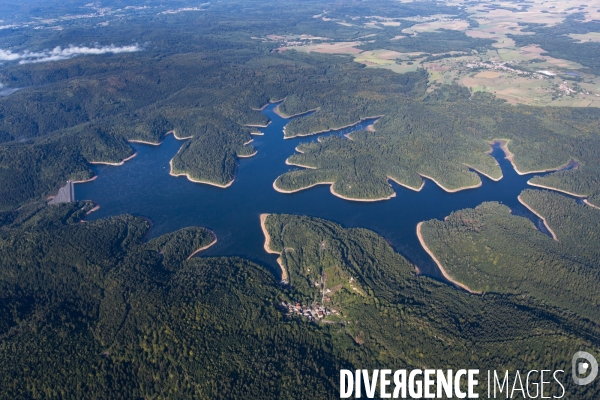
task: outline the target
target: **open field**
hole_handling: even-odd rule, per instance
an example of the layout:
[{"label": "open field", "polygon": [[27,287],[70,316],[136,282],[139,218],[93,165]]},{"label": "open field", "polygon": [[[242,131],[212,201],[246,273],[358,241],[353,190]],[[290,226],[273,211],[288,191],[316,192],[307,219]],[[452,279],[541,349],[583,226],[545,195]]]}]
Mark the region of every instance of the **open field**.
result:
[{"label": "open field", "polygon": [[[345,19],[331,18],[322,14],[313,16],[324,21],[347,26],[363,26],[372,29],[372,34],[364,35],[353,41],[318,43],[306,43],[307,39],[327,41],[327,38],[306,35],[269,36],[273,40],[304,40],[304,43],[291,42],[278,50],[293,49],[306,52],[354,55],[354,61],[370,68],[385,68],[401,74],[424,68],[429,72],[430,91],[442,84],[458,84],[467,87],[472,91],[486,91],[513,104],[544,105],[583,107],[600,107],[600,77],[591,74],[587,68],[577,62],[548,55],[547,50],[538,45],[530,45],[519,47],[510,35],[535,35],[526,31],[528,23],[541,24],[551,27],[563,23],[570,15],[578,13],[577,20],[588,21],[600,18],[600,0],[588,2],[567,2],[556,0],[533,0],[524,5],[509,1],[483,2],[475,4],[469,1],[457,0],[448,2],[448,5],[463,6],[475,24],[470,24],[463,16],[440,14],[399,18],[384,16],[349,16]],[[463,31],[469,38],[493,40],[492,49],[468,54],[464,52],[450,52],[446,54],[428,54],[424,52],[412,52],[408,53],[386,50],[384,41],[381,49],[363,51],[360,46],[380,38],[386,31],[387,41],[393,43],[411,37],[439,32],[444,30]],[[566,35],[579,43],[600,42],[600,32],[574,33]]]},{"label": "open field", "polygon": [[366,51],[361,53],[354,58],[354,61],[365,65],[368,67],[383,68],[391,70],[397,73],[403,73],[416,71],[419,67],[424,57],[414,58],[422,54],[420,53],[402,53],[386,50],[376,50],[372,51]]},{"label": "open field", "polygon": [[[354,61],[372,68],[384,68],[399,73],[412,72],[424,67],[430,75],[430,86],[458,83],[475,91],[484,91],[492,93],[512,104],[547,105],[583,107],[600,107],[600,79],[590,75],[585,76],[590,80],[578,84],[579,90],[575,90],[573,82],[565,82],[559,72],[571,74],[575,71],[585,69],[580,64],[571,61],[559,59],[544,55],[544,50],[538,46],[514,47],[514,42],[509,39],[506,47],[494,49],[481,54],[466,55],[453,53],[458,57],[450,57],[430,62],[425,62],[426,56],[418,52],[404,53],[382,49],[362,52],[358,47],[362,42],[319,43],[300,46],[282,47],[280,51],[291,49],[307,52],[354,55]],[[524,75],[513,69],[513,65],[530,69],[530,74]],[[466,66],[478,63],[486,63],[486,68],[470,68]],[[556,76],[541,75],[535,71],[545,71]]]},{"label": "open field", "polygon": [[408,34],[417,34],[423,32],[438,32],[443,29],[451,30],[464,31],[468,28],[469,24],[466,20],[452,19],[448,20],[439,20],[431,22],[427,22],[415,25],[409,28],[403,29],[401,33]]},{"label": "open field", "polygon": [[307,52],[311,52],[333,54],[360,54],[361,50],[355,47],[361,44],[361,42],[339,42],[335,43],[324,43],[301,46],[285,46],[278,49],[280,51],[292,49],[299,51]]},{"label": "open field", "polygon": [[600,32],[587,32],[589,33],[581,34],[576,34],[572,33],[568,35],[570,37],[574,39],[579,41],[579,43],[590,42],[588,41],[596,42],[600,42]]},{"label": "open field", "polygon": [[325,37],[314,36],[307,34],[291,35],[293,34],[287,35],[277,35],[271,34],[273,35],[267,35],[266,38],[277,41],[278,40],[283,40],[287,41],[294,40],[317,40],[328,41],[332,40],[332,39]]},{"label": "open field", "polygon": [[[557,0],[532,0],[527,2],[527,9],[522,5],[507,1],[503,2],[496,0],[493,4],[487,3],[473,4],[462,0],[458,0],[449,3],[455,5],[465,5],[466,2],[467,12],[479,18],[495,22],[504,20],[514,22],[534,22],[551,26],[561,23],[570,14],[577,12],[583,14],[583,21],[589,21],[600,18],[600,1],[594,0],[587,2],[579,1],[581,2]],[[585,8],[578,9],[580,5],[585,5]]]},{"label": "open field", "polygon": [[[446,59],[442,62],[428,63],[423,64],[430,74],[430,83],[450,84],[454,82],[469,88],[473,91],[484,91],[493,93],[499,98],[506,100],[512,104],[570,106],[579,107],[600,106],[600,87],[597,83],[595,78],[589,83],[577,83],[565,81],[559,76],[547,76],[540,74],[520,75],[512,71],[494,70],[483,70],[475,71],[463,68],[466,59],[475,59],[475,57],[463,57],[461,62],[457,59]],[[551,66],[556,65],[551,63],[536,63],[534,70],[544,71],[557,70]],[[574,89],[579,86],[579,90]]]}]

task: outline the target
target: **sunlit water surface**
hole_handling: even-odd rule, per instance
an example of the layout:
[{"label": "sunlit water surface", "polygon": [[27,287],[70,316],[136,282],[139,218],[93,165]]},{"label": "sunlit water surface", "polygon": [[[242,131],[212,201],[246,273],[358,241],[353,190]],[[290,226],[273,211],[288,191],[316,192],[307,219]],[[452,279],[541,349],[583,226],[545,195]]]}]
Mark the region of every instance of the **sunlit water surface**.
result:
[{"label": "sunlit water surface", "polygon": [[397,196],[389,200],[374,202],[359,202],[344,200],[331,195],[329,185],[321,185],[291,194],[278,193],[273,188],[273,182],[280,174],[296,168],[284,164],[298,144],[329,135],[343,135],[353,131],[364,129],[375,120],[366,120],[350,128],[314,136],[283,140],[283,128],[290,120],[279,117],[274,111],[276,104],[271,104],[261,111],[272,121],[263,131],[265,136],[255,136],[252,144],[258,151],[255,156],[239,160],[234,183],[226,189],[191,182],[185,177],[169,176],[169,161],[176,154],[183,142],[169,135],[160,146],[133,143],[137,156],[122,166],[96,166],[95,170],[98,176],[95,181],[75,185],[76,200],[92,200],[100,206],[99,210],[89,215],[90,220],[125,213],[147,217],[154,223],[149,238],[190,226],[206,227],[216,233],[219,242],[204,252],[202,256],[241,256],[269,267],[276,275],[280,274],[275,255],[266,253],[263,247],[264,239],[259,221],[260,213],[282,213],[314,216],[338,222],[345,227],[361,227],[371,229],[385,238],[394,248],[419,268],[422,273],[442,280],[438,267],[421,246],[416,235],[416,227],[419,222],[435,218],[442,219],[454,211],[474,207],[486,201],[497,201],[509,206],[514,214],[530,218],[538,228],[546,233],[543,223],[516,199],[521,191],[529,187],[527,183],[531,175],[520,176],[516,173],[500,148],[495,146],[492,153],[502,168],[503,178],[496,182],[482,175],[483,186],[449,194],[428,179],[419,193],[392,183]]}]

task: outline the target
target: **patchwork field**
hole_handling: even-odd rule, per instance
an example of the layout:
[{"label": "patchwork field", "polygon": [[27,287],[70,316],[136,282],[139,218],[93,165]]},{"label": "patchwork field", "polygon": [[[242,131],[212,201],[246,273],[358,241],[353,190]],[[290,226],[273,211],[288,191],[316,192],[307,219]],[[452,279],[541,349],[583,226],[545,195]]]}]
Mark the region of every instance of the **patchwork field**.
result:
[{"label": "patchwork field", "polygon": [[338,42],[336,43],[324,43],[307,45],[289,46],[284,46],[278,49],[280,51],[290,50],[294,50],[306,52],[311,52],[333,54],[359,54],[363,51],[355,47],[361,44],[361,42]]},{"label": "patchwork field", "polygon": [[418,24],[411,27],[402,30],[402,33],[407,34],[417,34],[423,32],[438,32],[443,29],[462,31],[464,31],[468,28],[469,24],[467,21],[459,19],[440,19],[440,20]]},{"label": "patchwork field", "polygon": [[[370,68],[386,68],[398,73],[411,72],[421,68],[428,70],[430,90],[442,84],[460,84],[474,91],[487,91],[513,104],[548,105],[581,107],[600,106],[600,79],[582,64],[572,60],[550,56],[547,50],[536,44],[518,46],[515,40],[522,35],[536,35],[531,31],[527,31],[527,24],[531,23],[553,27],[563,23],[574,14],[579,22],[600,19],[600,0],[588,2],[567,2],[555,0],[533,0],[526,3],[505,2],[479,3],[457,0],[447,4],[464,6],[470,20],[447,14],[398,18],[383,16],[349,16],[341,18],[325,13],[312,17],[345,26],[365,27],[373,30],[373,34],[364,35],[353,41],[327,42],[327,38],[310,36],[305,34],[279,38],[287,40],[306,40],[302,43],[290,42],[278,50],[293,49],[297,51],[353,55],[354,61]],[[387,42],[391,48],[397,48],[403,41],[437,33],[444,35],[444,31],[464,32],[467,38],[493,40],[492,49],[483,51],[438,53],[392,51],[385,48]],[[563,36],[574,39],[573,43],[591,43],[600,42],[600,32],[577,33],[573,32]],[[382,45],[381,49],[362,51],[361,46],[372,41]],[[321,39],[319,43],[306,42],[307,38],[311,40]]]},{"label": "patchwork field", "polygon": [[579,43],[590,42],[600,42],[600,32],[587,32],[589,33],[581,34],[576,34],[572,33],[568,35],[570,37],[579,41]]}]

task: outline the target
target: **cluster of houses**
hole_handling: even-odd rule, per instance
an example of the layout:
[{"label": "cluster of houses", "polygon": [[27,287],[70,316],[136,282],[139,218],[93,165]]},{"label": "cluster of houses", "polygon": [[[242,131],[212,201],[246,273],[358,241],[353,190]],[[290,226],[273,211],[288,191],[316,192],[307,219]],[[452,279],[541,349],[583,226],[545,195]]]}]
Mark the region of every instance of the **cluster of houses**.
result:
[{"label": "cluster of houses", "polygon": [[470,62],[464,65],[468,68],[475,69],[487,69],[497,71],[504,71],[509,72],[520,75],[531,75],[536,78],[543,79],[544,76],[552,76],[556,74],[547,71],[541,71],[534,73],[529,72],[514,68],[508,65],[504,62],[484,62],[479,61],[475,62]]},{"label": "cluster of houses", "polygon": [[[568,95],[575,94],[577,91],[569,87],[567,83],[565,82],[563,82],[559,87],[558,91],[565,93],[563,94]],[[591,93],[586,93],[582,92],[582,94],[589,94]]]},{"label": "cluster of houses", "polygon": [[[513,68],[506,63],[500,62],[471,62],[464,65],[468,68],[475,69],[481,68],[485,69],[510,72],[519,75],[531,76],[532,78],[541,79],[556,77],[557,73],[547,70],[541,70],[533,72],[529,72]],[[567,82],[562,82],[558,88],[558,91],[565,95],[570,95],[575,94],[579,91],[570,87]],[[593,94],[588,91],[582,91],[579,93],[588,95]]]},{"label": "cluster of houses", "polygon": [[560,96],[567,96],[579,94],[584,95],[588,95],[595,94],[593,95],[600,98],[599,94],[592,93],[586,90],[582,90],[579,88],[573,88],[569,86],[567,82],[562,82],[558,88],[559,93],[560,91]]},{"label": "cluster of houses", "polygon": [[464,65],[468,68],[475,69],[487,69],[497,71],[502,71],[509,72],[514,74],[526,76],[530,76],[536,79],[543,79],[556,76],[556,73],[546,70],[540,70],[535,72],[531,72],[518,69],[512,67],[505,62],[484,62],[478,61],[480,62],[470,62]]},{"label": "cluster of houses", "polygon": [[290,303],[283,301],[281,304],[284,308],[288,310],[288,315],[296,315],[309,320],[313,321],[317,321],[321,320],[327,316],[332,315],[339,315],[340,313],[335,309],[330,309],[326,307],[321,305],[315,304],[308,306],[304,306],[299,303]]}]

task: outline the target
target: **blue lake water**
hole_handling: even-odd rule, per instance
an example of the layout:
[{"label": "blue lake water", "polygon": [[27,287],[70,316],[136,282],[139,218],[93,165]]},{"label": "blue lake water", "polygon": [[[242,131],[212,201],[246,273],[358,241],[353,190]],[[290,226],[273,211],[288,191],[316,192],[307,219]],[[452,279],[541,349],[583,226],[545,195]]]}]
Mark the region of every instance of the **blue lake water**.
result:
[{"label": "blue lake water", "polygon": [[149,238],[190,226],[206,227],[216,233],[219,241],[201,256],[242,256],[268,267],[277,275],[281,274],[274,255],[266,253],[263,248],[264,239],[259,220],[260,213],[282,213],[314,216],[338,222],[345,227],[361,227],[373,230],[382,236],[400,253],[419,268],[423,274],[443,280],[437,266],[421,246],[416,235],[416,227],[419,222],[435,218],[442,219],[454,211],[474,207],[486,201],[497,201],[509,206],[514,214],[530,218],[540,230],[546,231],[542,221],[520,204],[517,198],[521,191],[531,187],[526,184],[533,175],[518,175],[499,147],[495,146],[492,153],[502,168],[504,177],[498,183],[482,176],[483,186],[449,194],[427,179],[422,191],[416,192],[392,183],[397,195],[393,199],[376,202],[357,202],[340,199],[331,194],[329,185],[321,185],[291,194],[277,193],[271,185],[280,174],[296,168],[285,165],[285,160],[294,153],[297,145],[330,134],[344,135],[352,131],[365,129],[374,120],[366,120],[352,127],[326,134],[283,140],[283,128],[289,120],[279,117],[273,110],[277,104],[271,104],[261,111],[272,121],[267,128],[261,129],[265,136],[255,136],[252,145],[259,151],[254,157],[240,159],[234,183],[227,189],[191,182],[184,177],[169,176],[169,161],[176,154],[183,142],[169,135],[160,146],[132,144],[138,155],[121,166],[94,166],[98,178],[92,182],[75,185],[76,200],[92,200],[100,206],[99,210],[89,215],[90,220],[125,213],[147,217],[154,223]]}]

